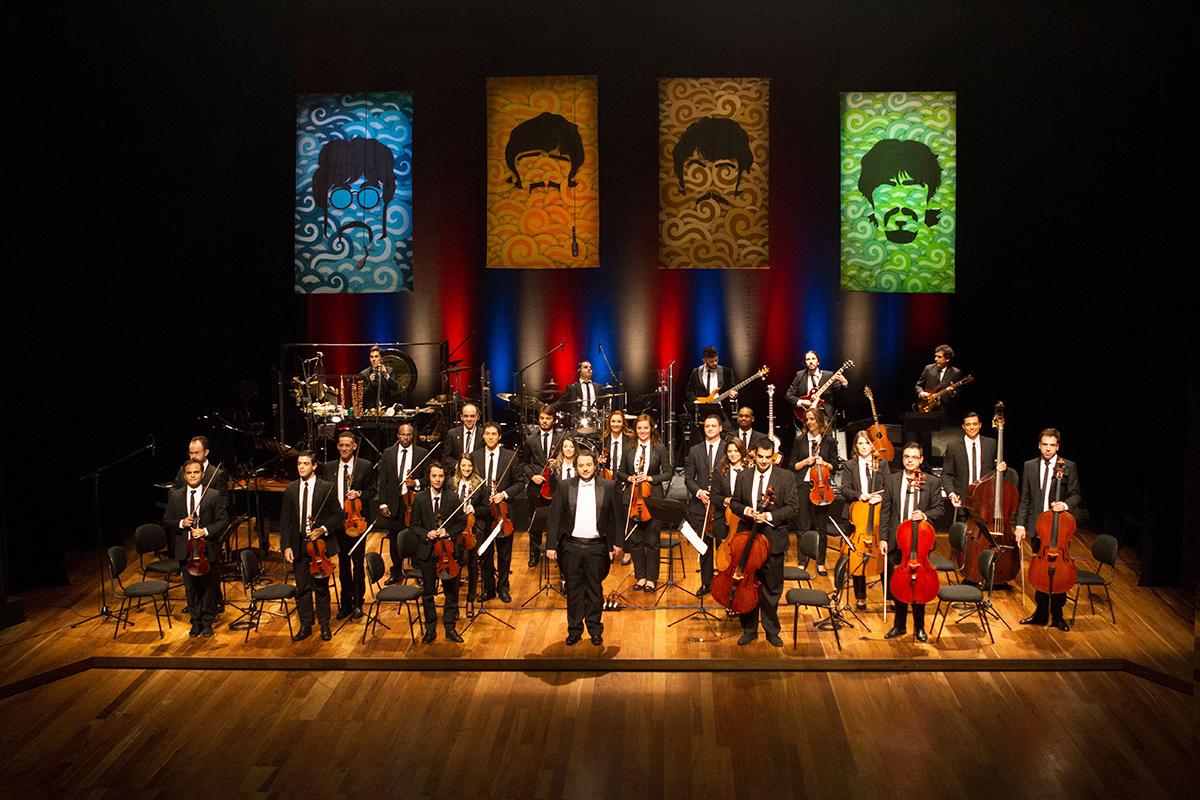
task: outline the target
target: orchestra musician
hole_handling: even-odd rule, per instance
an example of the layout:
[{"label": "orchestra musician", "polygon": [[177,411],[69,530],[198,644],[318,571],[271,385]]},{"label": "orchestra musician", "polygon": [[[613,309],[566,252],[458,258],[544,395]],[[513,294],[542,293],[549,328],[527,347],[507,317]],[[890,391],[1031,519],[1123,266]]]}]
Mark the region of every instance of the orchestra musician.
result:
[{"label": "orchestra musician", "polygon": [[596,475],[596,457],[590,450],[581,450],[576,457],[577,475],[566,480],[558,489],[551,504],[547,532],[547,558],[559,561],[560,571],[566,581],[568,633],[565,644],[570,646],[580,642],[585,623],[593,645],[602,646],[603,623],[602,618],[603,602],[602,583],[609,571],[612,560],[620,556],[625,514],[620,501],[621,494],[615,483]]},{"label": "orchestra musician", "polygon": [[[599,450],[599,468],[609,470],[607,475],[614,475],[616,467],[622,463],[625,449],[632,445],[633,439],[633,433],[628,429],[625,411],[617,409],[610,412],[607,417],[607,435],[600,445]],[[626,565],[631,564],[632,554],[628,548],[624,548],[621,564]]]},{"label": "orchestra musician", "polygon": [[314,618],[314,594],[316,620],[320,623],[321,640],[331,640],[329,581],[327,577],[311,574],[309,570],[310,560],[306,547],[306,543],[324,540],[328,557],[337,555],[337,534],[344,526],[344,512],[337,502],[337,486],[316,476],[315,455],[310,451],[302,451],[297,459],[298,480],[289,483],[284,491],[281,503],[280,537],[286,563],[293,565],[296,585],[296,601],[301,625],[292,640],[299,642],[311,635]]},{"label": "orchestra musician", "polygon": [[802,532],[814,529],[819,533],[818,556],[816,570],[822,577],[828,573],[825,564],[827,542],[828,508],[811,503],[810,495],[813,485],[813,471],[814,467],[829,466],[831,473],[837,469],[836,445],[829,424],[822,408],[807,410],[805,414],[805,431],[797,436],[793,443],[792,453],[797,489],[800,495],[798,502],[797,531]]},{"label": "orchestra musician", "polygon": [[[510,463],[516,456],[515,452],[500,445],[501,432],[498,423],[488,422],[483,427],[482,434],[485,446],[471,454],[475,471],[483,476],[485,485],[481,492],[481,501],[475,505],[476,517],[476,536],[481,547],[498,520],[493,519],[492,504],[506,502],[520,492],[524,481],[523,472],[509,468]],[[481,555],[484,590],[481,600],[485,601],[497,597],[504,603],[511,603],[509,577],[513,544],[511,536],[498,535],[485,553]]]},{"label": "orchestra musician", "polygon": [[[548,405],[541,405],[538,414],[538,429],[526,437],[521,450],[520,457],[527,479],[525,495],[528,501],[530,520],[537,509],[549,505],[549,501],[542,497],[541,488],[547,479],[544,474],[548,461],[557,454],[565,433],[554,430],[555,418],[554,409]],[[528,566],[532,568],[537,566],[540,560],[541,532],[534,533],[527,522],[526,528],[529,532],[529,547]]]},{"label": "orchestra musician", "polygon": [[[804,399],[833,376],[834,371],[821,369],[819,356],[815,351],[810,350],[805,352],[805,369],[798,371],[785,394],[785,398],[792,407],[798,408],[807,407],[808,401]],[[849,384],[844,375],[838,375],[836,379],[822,395],[823,404],[819,407],[824,411],[826,419],[833,421],[835,409],[834,395]]]},{"label": "orchestra musician", "polygon": [[[853,447],[855,455],[843,464],[840,486],[840,493],[845,502],[843,509],[843,519],[850,520],[850,503],[858,501],[866,502],[878,506],[876,519],[881,523],[881,536],[882,540],[882,504],[886,483],[890,470],[886,461],[875,458],[873,441],[866,430],[857,432]],[[852,575],[852,584],[857,610],[866,609],[866,575]]]},{"label": "orchestra musician", "polygon": [[478,425],[480,415],[478,407],[473,403],[465,403],[460,412],[460,418],[461,424],[448,430],[444,438],[442,457],[456,461],[465,454],[472,454],[480,449],[485,445]]},{"label": "orchestra musician", "polygon": [[[730,367],[718,364],[719,358],[717,349],[710,345],[703,349],[703,363],[691,372],[685,389],[685,400],[699,415],[714,413],[719,415],[725,425],[729,424],[720,404],[711,403],[697,405],[695,401],[700,398],[708,397],[715,392],[724,392],[735,384],[733,371]],[[730,397],[737,397],[736,393]]]},{"label": "orchestra musician", "polygon": [[403,569],[403,556],[401,548],[401,532],[407,528],[404,511],[409,496],[423,489],[424,473],[428,470],[427,449],[414,444],[415,434],[413,424],[405,422],[397,428],[397,442],[383,451],[377,470],[376,496],[379,516],[388,522],[391,565],[389,576],[384,584],[391,585],[402,579]]},{"label": "orchestra musician", "polygon": [[[467,501],[461,512],[465,520],[475,513],[475,505],[479,500],[483,479],[475,472],[474,463],[470,455],[464,455],[458,459],[451,483],[451,488],[455,494],[459,503]],[[473,609],[478,583],[479,557],[475,548],[467,548],[464,553],[467,576],[467,617],[473,616]]]},{"label": "orchestra musician", "polygon": [[[1036,519],[1043,511],[1074,512],[1081,504],[1081,493],[1076,464],[1058,455],[1062,434],[1055,428],[1046,428],[1039,435],[1039,456],[1024,463],[1021,480],[1020,501],[1014,533],[1019,545],[1028,533],[1033,553],[1040,551],[1041,543],[1036,534]],[[1070,629],[1063,615],[1066,598],[1066,592],[1051,595],[1041,591],[1035,591],[1035,612],[1019,622],[1023,625],[1045,625],[1049,622],[1054,627],[1065,632]],[[1066,468],[1062,500],[1056,500],[1059,482],[1054,475],[1060,458]]]},{"label": "orchestra musician", "polygon": [[382,349],[377,344],[369,350],[369,366],[358,373],[358,378],[363,384],[363,404],[370,408],[377,408],[389,406],[397,401],[396,395],[399,389],[399,385],[391,367],[384,363]]},{"label": "orchestra musician", "polygon": [[[455,512],[461,502],[452,490],[445,486],[446,471],[442,463],[435,461],[430,465],[427,476],[428,488],[417,493],[413,508],[413,522],[409,533],[415,541],[414,564],[422,573],[422,599],[426,629],[421,642],[428,644],[436,641],[437,615],[435,597],[440,578],[444,597],[443,623],[446,639],[461,644],[464,638],[456,631],[460,577],[437,573],[438,556],[434,545],[440,537],[455,540],[465,527],[467,517],[462,509]],[[455,543],[456,561],[460,561],[463,549]]]},{"label": "orchestra musician", "polygon": [[[338,434],[336,445],[339,457],[320,465],[321,478],[336,485],[338,505],[344,510],[346,500],[360,499],[362,505],[362,515],[369,520],[373,516],[376,478],[373,462],[357,456],[358,444],[357,434],[346,429]],[[365,571],[365,546],[354,547],[358,539],[347,534],[344,529],[337,533],[339,552],[347,555],[353,548],[353,554],[339,557],[338,562],[340,592],[337,619],[341,620],[352,615],[354,619],[362,618],[366,584]]]},{"label": "orchestra musician", "polygon": [[[190,637],[213,637],[212,625],[217,612],[217,587],[219,579],[219,539],[229,523],[222,495],[203,484],[204,464],[200,459],[189,459],[182,467],[184,486],[170,490],[163,519],[163,528],[173,536],[175,556],[184,566],[182,572],[191,624]],[[193,575],[187,569],[189,539],[202,540],[210,567],[207,573],[199,576]]]},{"label": "orchestra musician", "polygon": [[[923,476],[924,486],[910,492],[910,482],[923,464],[923,450],[916,442],[910,442],[903,447],[902,457],[903,469],[888,476],[883,497],[881,549],[888,555],[889,582],[894,571],[908,555],[897,551],[897,530],[902,523],[910,519],[916,521],[926,520],[932,524],[941,518],[944,512],[941,496],[941,482],[937,477],[927,474]],[[884,635],[887,640],[906,634],[908,604],[894,599],[895,617],[893,627]],[[928,637],[924,627],[925,604],[913,604],[912,613],[916,641],[926,642]]]},{"label": "orchestra musician", "polygon": [[762,440],[767,438],[767,434],[753,429],[755,418],[752,409],[747,406],[742,406],[737,410],[736,419],[736,427],[732,434],[741,441],[745,451],[750,452],[754,451]]},{"label": "orchestra musician", "polygon": [[[708,414],[702,424],[704,439],[689,449],[685,457],[685,486],[688,496],[687,520],[699,536],[704,532],[706,513],[714,520],[713,537],[719,541],[724,537],[724,507],[717,501],[722,496],[714,470],[725,459],[725,443],[722,437],[721,419],[715,414]],[[696,595],[703,596],[708,593],[713,573],[713,553],[716,545],[710,541],[710,548],[700,557],[701,585]],[[720,530],[715,524],[720,521]]]},{"label": "orchestra musician", "polygon": [[[197,460],[203,465],[202,485],[208,487],[207,491],[214,492],[225,506],[228,514],[229,492],[229,476],[227,471],[222,467],[212,464],[209,460],[209,441],[207,437],[202,435],[192,436],[187,445],[187,461]],[[179,468],[173,481],[172,488],[177,490],[185,485],[184,470],[186,463]]]},{"label": "orchestra musician", "polygon": [[[962,422],[964,437],[952,439],[946,447],[941,478],[949,500],[955,508],[962,508],[969,488],[995,469],[1006,473],[1006,463],[996,464],[997,444],[995,439],[981,435],[981,421],[977,412],[971,411],[964,415]],[[1015,484],[1015,476],[1005,475],[1006,479]]]},{"label": "orchestra musician", "polygon": [[[742,632],[737,645],[748,645],[757,639],[759,624],[763,629],[767,640],[772,646],[782,647],[778,606],[783,590],[783,562],[788,543],[788,527],[797,514],[798,506],[797,487],[791,471],[774,467],[774,444],[768,440],[759,443],[755,453],[755,468],[742,470],[729,505],[740,520],[738,530],[751,530],[758,522],[758,531],[767,537],[770,544],[770,554],[755,574],[760,583],[757,609],[740,616]],[[767,487],[774,489],[774,504],[768,510],[760,509]]]},{"label": "orchestra musician", "polygon": [[593,375],[593,367],[590,361],[583,360],[577,366],[577,380],[566,386],[564,395],[555,403],[554,410],[565,410],[571,413],[592,413],[599,410],[600,403],[597,398],[601,394],[592,379]]},{"label": "orchestra musician", "polygon": [[[922,400],[941,388],[959,379],[961,374],[959,369],[951,364],[955,354],[953,348],[947,344],[941,344],[934,349],[934,362],[925,366],[914,387],[918,398]],[[955,391],[952,390],[940,399],[940,409],[948,415]]]},{"label": "orchestra musician", "polygon": [[[649,483],[651,497],[664,498],[663,485],[671,479],[672,470],[666,449],[654,431],[653,420],[647,413],[636,417],[634,428],[635,440],[625,452],[622,463],[614,473],[622,491],[623,514],[627,516],[631,501],[630,491],[639,491],[642,483]],[[646,521],[628,519],[622,533],[633,552],[633,561],[636,580],[634,589],[649,592],[656,591],[659,574],[659,555],[661,523],[654,519]]]}]

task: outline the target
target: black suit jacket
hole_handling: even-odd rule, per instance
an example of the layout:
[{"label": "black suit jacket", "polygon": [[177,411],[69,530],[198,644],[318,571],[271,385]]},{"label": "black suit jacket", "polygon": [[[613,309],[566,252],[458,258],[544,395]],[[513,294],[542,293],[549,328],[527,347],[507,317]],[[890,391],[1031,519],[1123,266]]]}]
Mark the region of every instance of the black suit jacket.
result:
[{"label": "black suit jacket", "polygon": [[[324,535],[327,555],[332,556],[338,553],[336,534],[344,531],[344,511],[338,502],[336,486],[316,476],[311,503],[314,517],[313,528],[325,527],[326,531]],[[299,514],[300,494],[300,480],[294,480],[288,484],[283,493],[280,516],[280,536],[281,550],[292,549],[296,560],[306,558],[304,524]]]},{"label": "black suit jacket", "polygon": [[[651,476],[651,496],[660,498],[666,496],[662,485],[671,479],[672,471],[665,445],[651,441],[648,448],[648,462],[640,472]],[[622,465],[613,473],[623,495],[629,488],[628,478],[638,472],[636,468],[638,451],[641,445],[636,440],[625,450]]]},{"label": "black suit jacket", "polygon": [[[789,537],[788,526],[798,514],[800,500],[793,473],[776,465],[772,468],[768,486],[774,489],[774,503],[768,511],[772,514],[772,522],[761,525],[759,530],[766,535],[771,544],[771,553],[777,555],[786,552]],[[745,518],[746,511],[753,507],[753,497],[756,468],[743,469],[737,480],[735,493],[730,503],[732,510],[742,521],[739,527],[748,530],[755,523]]]},{"label": "black suit jacket", "polygon": [[368,408],[375,408],[377,400],[380,406],[388,406],[400,399],[395,396],[398,392],[399,386],[391,367],[385,364],[381,366],[382,375],[376,377],[375,381],[371,380],[372,367],[367,367],[358,373],[358,377],[363,383],[363,405]]},{"label": "black suit jacket", "polygon": [[[376,492],[376,483],[377,479],[374,468],[374,463],[366,459],[355,456],[352,460],[350,489],[360,491],[364,516],[371,517],[375,512],[374,500]],[[334,485],[336,491],[342,466],[340,458],[322,464],[319,469],[319,476]],[[335,499],[341,500],[335,495]]]},{"label": "black suit jacket", "polygon": [[[197,527],[206,529],[207,557],[211,562],[220,558],[219,541],[229,523],[224,500],[220,494],[210,489],[202,493],[199,504],[199,523]],[[191,529],[180,529],[180,522],[188,516],[187,507],[187,486],[180,488],[172,489],[168,497],[162,525],[167,534],[173,537],[175,558],[182,560],[188,558],[187,543]]]},{"label": "black suit jacket", "polygon": [[[515,452],[499,445],[495,476],[499,482],[496,492],[506,492],[510,500],[518,496],[526,480],[524,471],[516,465],[509,467],[509,463],[516,458]],[[486,481],[487,475],[487,451],[485,447],[472,453],[472,459],[476,474]],[[489,494],[490,487],[486,487],[481,490],[477,507],[483,506],[486,513],[486,501]]]},{"label": "black suit jacket", "polygon": [[[596,491],[596,520],[597,528],[609,551],[621,544],[618,536],[624,532],[624,509],[620,500],[620,493],[614,481],[595,477]],[[549,510],[546,534],[546,550],[558,550],[563,540],[573,533],[580,477],[575,476],[564,483],[556,493]]]},{"label": "black suit jacket", "polygon": [[[842,516],[848,520],[850,506],[853,502],[858,501],[864,492],[864,487],[860,484],[859,474],[860,458],[854,457],[843,463],[842,468],[840,486],[840,494],[844,501]],[[890,468],[886,462],[880,459],[879,464],[879,470],[870,477],[871,482],[870,491],[874,492],[882,490],[886,491],[887,480],[890,475]]]},{"label": "black suit jacket", "polygon": [[[698,491],[708,489],[711,471],[711,465],[709,461],[706,441],[701,441],[689,449],[686,455],[684,477],[688,500],[688,521],[698,533],[701,529],[706,513],[706,506],[695,496]],[[719,495],[723,493],[720,484],[719,465],[723,459],[727,440],[721,437],[715,445],[715,452],[718,471],[712,482],[712,493]],[[723,509],[718,505],[714,505],[714,513],[722,513]]]},{"label": "black suit jacket", "polygon": [[[228,472],[222,467],[218,470],[217,466],[210,461],[205,469],[201,482],[201,487],[207,487],[206,493],[213,492],[220,496],[221,502],[225,505],[227,514],[230,497],[229,483],[230,479]],[[183,475],[183,464],[178,470],[172,485],[173,490],[185,487],[185,481]],[[213,473],[217,473],[215,479]]]},{"label": "black suit jacket", "polygon": [[[705,366],[701,365],[693,370],[690,374],[685,393],[685,398],[688,403],[693,403],[697,398],[706,397],[709,393],[705,386]],[[735,384],[732,368],[718,363],[717,367],[718,387],[720,392],[724,392]]]},{"label": "black suit jacket", "polygon": [[[563,397],[552,405],[556,410],[560,409],[572,413],[578,413],[583,409],[583,405],[580,401],[582,397],[582,386],[578,380],[566,387]],[[606,401],[597,401],[596,398],[602,393],[596,383],[591,381],[592,391],[593,409]]]},{"label": "black suit jacket", "polygon": [[[376,470],[376,482],[375,511],[377,515],[379,506],[387,505],[393,519],[397,518],[397,513],[401,506],[401,488],[398,475],[399,443],[385,449]],[[417,481],[416,492],[424,488],[432,459],[427,459],[428,449],[415,445],[410,446],[409,460],[406,464],[410,477]],[[421,466],[414,473],[411,469],[418,464]]]},{"label": "black suit jacket", "polygon": [[[785,394],[789,407],[794,410],[800,399],[809,394],[808,370],[801,370],[796,373]],[[832,419],[839,391],[844,388],[840,382],[835,382],[820,396],[823,403],[822,409],[827,421]],[[834,374],[832,370],[819,369],[818,387],[823,384]]]},{"label": "black suit jacket", "polygon": [[[425,489],[417,494],[414,501],[411,532],[416,538],[416,557],[426,561],[432,557],[434,540],[429,540],[427,534],[438,527],[433,511],[432,489]],[[444,486],[439,501],[439,514],[445,521],[443,527],[452,538],[456,537],[465,529],[466,515],[460,510],[450,518],[450,514],[460,505],[461,501],[449,486]]]},{"label": "black suit jacket", "polygon": [[[448,430],[443,440],[443,446],[440,456],[454,460],[456,464],[464,454],[463,444],[464,428],[461,424]],[[481,424],[477,424],[473,430],[472,453],[485,447],[482,436],[483,430]]]},{"label": "black suit jacket", "polygon": [[[749,452],[752,457],[754,451],[761,443],[770,441],[766,433],[760,431],[750,430],[750,447]],[[729,438],[735,438],[742,441],[743,432],[735,426]]]},{"label": "black suit jacket", "polygon": [[[952,492],[964,497],[969,484],[970,458],[962,436],[956,436],[947,446],[945,451],[942,478],[947,494]],[[995,470],[996,464],[997,443],[995,439],[979,435],[979,462],[978,468],[980,477],[985,477]]]},{"label": "black suit jacket", "polygon": [[[901,523],[908,498],[901,496],[901,489],[904,471],[900,470],[888,476],[882,503],[881,519],[882,533],[888,544],[890,558],[893,564],[900,564],[901,556],[896,551],[897,529]],[[944,505],[941,495],[942,483],[936,476],[924,474],[925,484],[916,495],[913,509],[923,511],[931,524],[937,522],[944,515]]]},{"label": "black suit jacket", "polygon": [[[943,379],[939,380],[939,369],[936,364],[931,363],[925,366],[915,386],[915,390],[919,397],[920,391],[932,392],[959,379],[961,371],[952,365],[947,365]],[[943,397],[943,408],[945,399]]]},{"label": "black suit jacket", "polygon": [[[547,465],[547,458],[542,446],[542,432],[540,427],[537,432],[529,435],[525,440],[520,451],[520,461],[526,481],[534,476],[542,473]],[[557,456],[562,441],[565,437],[565,433],[560,430],[551,430],[550,435],[550,449],[552,455]]]},{"label": "black suit jacket", "polygon": [[623,460],[625,451],[635,442],[635,437],[627,434],[622,436],[620,454],[617,463],[611,463],[613,446],[611,432],[606,432],[599,444],[600,452],[598,456],[603,455],[603,461],[598,463],[600,467],[612,470],[614,472]]},{"label": "black suit jacket", "polygon": [[[818,455],[826,462],[832,465],[835,472],[838,466],[837,448],[831,431],[827,431],[822,437],[818,449]],[[798,432],[793,442],[789,467],[795,464],[812,455],[807,432]],[[800,483],[804,483],[809,467],[805,467],[801,470],[795,472],[795,480]]]},{"label": "black suit jacket", "polygon": [[[1037,516],[1042,512],[1042,503],[1040,479],[1040,464],[1041,460],[1040,456],[1024,463],[1022,471],[1019,508],[1016,519],[1016,525],[1024,526],[1030,536],[1034,535]],[[1070,512],[1075,512],[1081,503],[1081,497],[1077,466],[1071,460],[1061,459],[1066,464],[1066,471],[1064,475],[1061,500],[1067,505]],[[1059,482],[1052,473],[1050,477],[1050,502],[1055,502]]]}]

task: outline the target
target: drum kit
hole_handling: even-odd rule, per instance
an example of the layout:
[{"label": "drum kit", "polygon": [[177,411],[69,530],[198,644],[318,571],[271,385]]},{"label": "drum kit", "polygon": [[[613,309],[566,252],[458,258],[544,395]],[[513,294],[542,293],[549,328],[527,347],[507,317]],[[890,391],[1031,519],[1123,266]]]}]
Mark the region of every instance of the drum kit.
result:
[{"label": "drum kit", "polygon": [[[582,408],[582,399],[562,401],[563,393],[552,377],[535,396],[523,395],[516,393],[497,393],[496,397],[507,402],[509,406],[518,416],[527,421],[527,427],[534,428],[533,421],[543,405],[550,405],[556,418],[556,427],[571,433],[577,444],[593,449],[597,447],[604,436],[607,425],[608,410],[614,400],[625,397],[623,393],[614,391],[614,386],[610,384],[595,384],[597,391],[593,406],[587,409]],[[637,415],[626,414],[627,420],[632,421]]]}]

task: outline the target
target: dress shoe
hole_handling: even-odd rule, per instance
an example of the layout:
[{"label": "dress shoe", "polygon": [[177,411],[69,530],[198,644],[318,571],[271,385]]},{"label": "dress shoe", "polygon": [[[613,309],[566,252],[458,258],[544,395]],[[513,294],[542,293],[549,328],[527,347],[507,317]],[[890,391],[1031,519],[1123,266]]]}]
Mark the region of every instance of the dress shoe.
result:
[{"label": "dress shoe", "polygon": [[867,600],[857,600],[856,603],[856,610],[867,610]]},{"label": "dress shoe", "polygon": [[201,635],[202,629],[202,625],[198,622],[193,622],[190,629],[189,634],[189,638],[195,638]]},{"label": "dress shoe", "polygon": [[1047,625],[1047,619],[1038,619],[1036,613],[1019,621],[1019,624],[1024,625]]},{"label": "dress shoe", "polygon": [[332,631],[328,625],[320,625],[320,637],[322,641],[330,641],[332,638]]},{"label": "dress shoe", "polygon": [[340,608],[336,615],[336,619],[343,620],[352,615],[353,611],[352,607],[344,607]]},{"label": "dress shoe", "polygon": [[311,625],[302,625],[293,637],[293,642],[299,642],[307,638],[311,635],[312,631]]},{"label": "dress shoe", "polygon": [[902,636],[906,634],[906,629],[904,629],[893,627],[884,636],[885,639],[892,639],[897,638]]},{"label": "dress shoe", "polygon": [[603,638],[601,634],[592,634],[590,638],[591,643],[596,646],[602,646],[603,642]]},{"label": "dress shoe", "polygon": [[485,591],[480,598],[480,602],[485,602],[492,599],[496,599],[497,595],[495,591]]},{"label": "dress shoe", "polygon": [[427,644],[433,643],[436,640],[437,636],[435,628],[429,628],[422,637],[421,642]]},{"label": "dress shoe", "polygon": [[925,630],[922,629],[918,629],[915,634],[916,641],[924,643],[928,642],[928,636]]},{"label": "dress shoe", "polygon": [[643,587],[643,591],[647,593],[652,593],[656,592],[657,587],[654,583],[648,581]]},{"label": "dress shoe", "polygon": [[573,646],[581,641],[581,635],[577,633],[570,633],[566,638],[564,643],[568,646]]},{"label": "dress shoe", "polygon": [[773,634],[767,634],[766,637],[767,642],[774,647],[781,648],[783,645],[783,641],[781,637],[777,635]]},{"label": "dress shoe", "polygon": [[356,620],[360,619],[365,615],[361,606],[360,606],[355,608],[352,614],[352,618]]},{"label": "dress shoe", "polygon": [[510,593],[506,590],[499,590],[498,595],[500,601],[507,604],[512,602],[512,598]]},{"label": "dress shoe", "polygon": [[1067,622],[1063,618],[1058,620],[1054,620],[1051,624],[1051,626],[1061,631],[1065,632],[1069,632],[1070,628]]},{"label": "dress shoe", "polygon": [[540,555],[536,551],[530,554],[528,561],[528,566],[531,568],[537,567],[540,562]]},{"label": "dress shoe", "polygon": [[390,586],[395,584],[400,581],[400,577],[396,575],[389,575],[384,582],[384,586]]},{"label": "dress shoe", "polygon": [[820,576],[827,576],[828,572],[827,568],[823,565],[818,565],[816,568],[817,574]]},{"label": "dress shoe", "polygon": [[709,594],[710,590],[708,586],[702,584],[699,588],[697,592],[697,597],[701,597],[705,596]]},{"label": "dress shoe", "polygon": [[449,641],[460,644],[464,642],[463,638],[456,630],[452,629],[448,629],[446,632],[446,637]]},{"label": "dress shoe", "polygon": [[738,638],[737,645],[742,646],[749,645],[757,639],[757,633],[752,631],[744,631],[739,639]]}]

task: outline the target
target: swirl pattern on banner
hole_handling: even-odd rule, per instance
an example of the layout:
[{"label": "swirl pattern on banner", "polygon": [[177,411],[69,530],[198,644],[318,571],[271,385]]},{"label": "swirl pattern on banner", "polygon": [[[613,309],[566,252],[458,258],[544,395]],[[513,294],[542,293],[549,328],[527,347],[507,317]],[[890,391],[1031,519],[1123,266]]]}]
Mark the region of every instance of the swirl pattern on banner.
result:
[{"label": "swirl pattern on banner", "polygon": [[662,268],[767,268],[769,264],[768,207],[769,165],[769,78],[678,78],[659,80],[660,121],[659,134],[659,255]]},{"label": "swirl pattern on banner", "polygon": [[[410,92],[328,95],[298,95],[297,100],[296,183],[294,271],[296,293],[388,293],[413,290],[412,143],[413,98]],[[328,146],[327,161],[336,165],[318,176],[321,154]],[[394,192],[388,199],[385,178],[390,168]],[[314,196],[314,178],[321,185],[323,198]]]},{"label": "swirl pattern on banner", "polygon": [[[487,110],[486,177],[487,203],[486,267],[491,268],[520,268],[543,269],[598,267],[600,263],[597,77],[593,76],[491,77],[486,82]],[[507,156],[511,141],[516,175],[510,167]],[[572,254],[573,240],[579,255]]]},{"label": "swirl pattern on banner", "polygon": [[[840,243],[841,289],[848,291],[951,293],[955,291],[955,251],[957,162],[956,95],[952,92],[854,92],[841,94],[842,109],[840,184],[841,208]],[[882,185],[872,199],[860,190],[860,178],[874,184],[881,173],[869,168],[864,179],[864,155],[884,153],[889,140],[919,143],[923,148],[905,144],[904,157],[887,157],[891,173],[914,163],[913,153],[931,153],[937,163],[932,172],[941,182],[930,196],[921,176],[905,174],[891,191]]]}]

